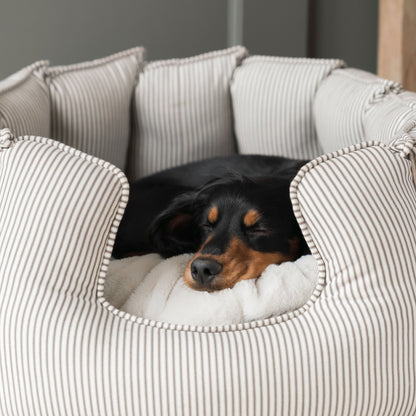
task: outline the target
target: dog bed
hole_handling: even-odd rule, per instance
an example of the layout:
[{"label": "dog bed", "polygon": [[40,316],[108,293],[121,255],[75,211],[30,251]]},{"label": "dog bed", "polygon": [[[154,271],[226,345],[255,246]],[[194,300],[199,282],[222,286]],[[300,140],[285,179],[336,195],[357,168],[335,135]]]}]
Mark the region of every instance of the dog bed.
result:
[{"label": "dog bed", "polygon": [[316,260],[312,256],[304,256],[295,262],[287,262],[280,265],[269,265],[259,278],[239,282],[232,288],[211,293],[192,290],[183,282],[183,272],[192,255],[186,254],[165,260],[155,253],[144,256],[110,261],[104,288],[104,297],[115,307],[132,315],[163,322],[201,326],[235,324],[268,318],[295,310],[305,304],[310,297],[316,285],[318,272]]},{"label": "dog bed", "polygon": [[[40,64],[26,68],[0,85],[1,127],[12,127],[21,137],[4,130],[0,139],[0,414],[9,415],[205,415],[411,415],[416,413],[416,193],[413,171],[415,148],[415,94],[403,92],[393,83],[344,67],[342,61],[248,56],[242,47],[198,57],[145,64],[136,50],[85,65],[56,69]],[[305,156],[313,160],[301,169],[290,188],[295,215],[318,266],[318,281],[308,301],[298,309],[270,318],[243,323],[208,326],[167,323],[130,314],[113,306],[103,294],[116,231],[128,198],[128,181],[122,169],[133,178],[183,161],[177,150],[183,148],[186,161],[238,150],[242,152]],[[112,117],[114,93],[123,104],[134,98],[130,119]],[[105,94],[87,81],[95,75],[97,84],[106,83],[110,89]],[[99,159],[94,154],[111,160],[111,145],[118,146],[113,162]],[[31,135],[31,129],[50,135],[53,139]],[[78,98],[85,111],[71,111]],[[163,97],[162,111],[158,112],[157,97]],[[110,116],[101,116],[100,103]],[[329,145],[337,150],[324,154]]]}]

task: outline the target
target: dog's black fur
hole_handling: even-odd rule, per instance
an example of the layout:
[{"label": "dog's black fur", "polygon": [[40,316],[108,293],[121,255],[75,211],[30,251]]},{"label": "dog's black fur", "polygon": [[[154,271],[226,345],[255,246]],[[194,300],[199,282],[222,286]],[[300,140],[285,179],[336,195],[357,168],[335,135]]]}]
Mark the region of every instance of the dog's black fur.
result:
[{"label": "dog's black fur", "polygon": [[[266,262],[278,262],[296,258],[306,253],[308,249],[294,216],[289,196],[290,183],[298,171],[307,161],[271,156],[247,155],[237,155],[210,159],[170,169],[144,178],[131,185],[130,198],[118,231],[113,252],[114,257],[119,258],[137,254],[156,252],[165,257],[194,252],[199,253],[193,260],[203,259],[204,264],[190,262],[187,283],[196,289],[212,290],[233,286],[241,277],[232,276],[225,263],[246,262],[246,268],[240,272],[246,279],[252,264],[257,263],[256,273]],[[228,276],[220,276],[221,269]],[[252,259],[245,261],[246,256]],[[250,212],[251,217],[245,217]]]}]

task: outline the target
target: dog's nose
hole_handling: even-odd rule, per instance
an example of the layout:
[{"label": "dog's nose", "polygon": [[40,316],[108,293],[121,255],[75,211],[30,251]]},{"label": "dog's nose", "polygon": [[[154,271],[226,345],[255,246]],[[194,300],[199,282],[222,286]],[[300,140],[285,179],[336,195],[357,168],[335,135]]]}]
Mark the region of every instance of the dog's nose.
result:
[{"label": "dog's nose", "polygon": [[210,282],[222,269],[222,264],[213,259],[207,258],[196,258],[191,264],[191,274],[194,280],[199,283],[204,285]]}]

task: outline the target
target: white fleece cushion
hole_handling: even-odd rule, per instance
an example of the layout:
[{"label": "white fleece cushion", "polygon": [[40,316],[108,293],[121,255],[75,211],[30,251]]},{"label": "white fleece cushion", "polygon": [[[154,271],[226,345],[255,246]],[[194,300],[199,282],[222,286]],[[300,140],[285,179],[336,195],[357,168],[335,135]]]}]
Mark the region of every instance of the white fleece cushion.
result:
[{"label": "white fleece cushion", "polygon": [[50,67],[47,72],[46,80],[50,89],[52,113],[51,137],[87,153],[108,161],[123,170],[126,166],[131,127],[131,105],[134,88],[136,84],[139,67],[143,60],[145,51],[140,46],[104,58],[78,64]]},{"label": "white fleece cushion", "polygon": [[247,53],[245,48],[238,46],[226,50],[216,51],[189,58],[158,61],[148,63],[140,74],[135,94],[136,114],[136,133],[133,137],[131,167],[134,179],[165,169],[205,158],[237,153],[233,131],[233,119],[229,86],[233,72]]},{"label": "white fleece cushion", "polygon": [[44,81],[44,74],[45,70],[48,65],[48,61],[40,61],[32,64],[11,75],[0,82],[0,129],[9,128],[16,137],[28,134],[50,137],[50,106],[49,91],[47,86]]},{"label": "white fleece cushion", "polygon": [[[105,294],[108,301],[121,310],[140,317],[176,324],[203,325],[212,325],[235,324],[272,317],[298,308],[305,304],[310,297],[317,282],[318,270],[316,260],[310,255],[302,257],[295,262],[288,262],[277,265],[269,265],[259,278],[241,281],[232,288],[214,292],[198,291],[188,288],[183,279],[183,273],[187,264],[194,255],[186,254],[170,258],[165,260],[155,253],[143,256],[111,261],[106,281]],[[134,291],[129,292],[133,287]]]}]

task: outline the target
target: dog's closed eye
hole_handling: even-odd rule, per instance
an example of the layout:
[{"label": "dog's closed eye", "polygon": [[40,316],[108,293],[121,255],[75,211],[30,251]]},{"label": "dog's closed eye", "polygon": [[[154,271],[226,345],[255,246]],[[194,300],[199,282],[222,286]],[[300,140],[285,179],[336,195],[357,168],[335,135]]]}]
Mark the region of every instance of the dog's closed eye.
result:
[{"label": "dog's closed eye", "polygon": [[213,230],[214,226],[214,224],[213,224],[208,221],[201,224],[201,225],[203,229],[207,232],[211,232]]},{"label": "dog's closed eye", "polygon": [[211,232],[215,226],[218,221],[219,217],[219,212],[218,207],[214,205],[215,206],[212,206],[203,220],[202,224],[201,225],[205,232]]},{"label": "dog's closed eye", "polygon": [[254,226],[246,228],[246,233],[256,236],[264,236],[268,235],[272,232],[269,228],[260,226],[261,225],[254,225]]},{"label": "dog's closed eye", "polygon": [[258,236],[263,235],[267,235],[272,231],[261,222],[262,218],[261,214],[255,209],[249,209],[243,218],[243,225],[247,234]]}]

